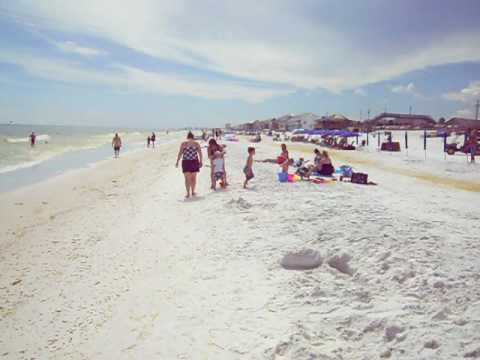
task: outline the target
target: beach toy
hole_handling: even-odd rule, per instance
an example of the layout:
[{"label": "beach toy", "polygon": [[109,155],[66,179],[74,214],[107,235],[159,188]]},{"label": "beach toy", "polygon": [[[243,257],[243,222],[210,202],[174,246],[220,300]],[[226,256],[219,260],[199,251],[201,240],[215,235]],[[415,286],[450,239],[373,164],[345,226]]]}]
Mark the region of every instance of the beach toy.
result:
[{"label": "beach toy", "polygon": [[299,175],[295,174],[293,180],[296,181],[300,181],[301,179],[301,177]]},{"label": "beach toy", "polygon": [[293,182],[294,180],[294,174],[288,174],[287,177],[288,182]]},{"label": "beach toy", "polygon": [[288,174],[283,172],[279,172],[281,173],[278,173],[278,178],[279,182],[287,182],[288,180]]}]

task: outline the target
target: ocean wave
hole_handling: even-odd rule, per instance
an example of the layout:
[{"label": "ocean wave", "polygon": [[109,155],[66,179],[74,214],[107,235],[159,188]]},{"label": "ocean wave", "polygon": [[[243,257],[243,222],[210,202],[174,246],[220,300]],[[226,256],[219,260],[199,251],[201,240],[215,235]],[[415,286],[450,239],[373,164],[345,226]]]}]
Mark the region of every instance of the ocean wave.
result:
[{"label": "ocean wave", "polygon": [[[23,137],[13,138],[7,137],[6,139],[5,137],[5,142],[14,144],[17,143],[26,143],[30,142],[30,138],[28,137]],[[47,134],[36,135],[36,142],[42,142],[47,143],[52,138]]]}]

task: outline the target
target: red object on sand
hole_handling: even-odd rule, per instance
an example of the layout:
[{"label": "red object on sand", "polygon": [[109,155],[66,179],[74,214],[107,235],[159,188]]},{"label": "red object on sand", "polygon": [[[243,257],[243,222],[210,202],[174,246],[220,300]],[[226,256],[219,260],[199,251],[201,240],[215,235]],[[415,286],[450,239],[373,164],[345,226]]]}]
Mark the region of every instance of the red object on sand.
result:
[{"label": "red object on sand", "polygon": [[283,164],[285,161],[286,160],[285,157],[281,156],[278,156],[277,159],[277,164]]}]

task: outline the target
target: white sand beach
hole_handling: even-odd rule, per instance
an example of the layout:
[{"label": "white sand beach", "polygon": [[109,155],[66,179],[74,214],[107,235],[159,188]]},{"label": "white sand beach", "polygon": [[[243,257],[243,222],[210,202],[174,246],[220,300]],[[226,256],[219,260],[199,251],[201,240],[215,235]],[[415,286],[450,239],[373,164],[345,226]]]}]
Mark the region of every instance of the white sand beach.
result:
[{"label": "white sand beach", "polygon": [[[417,162],[395,161],[386,167],[383,154],[353,152],[331,154],[335,165],[350,163],[380,185],[368,186],[344,183],[313,184],[308,182],[278,183],[278,165],[254,162],[255,177],[247,190],[241,189],[247,142],[228,143],[226,163],[231,187],[213,193],[209,188],[209,168],[201,169],[197,198],[185,202],[182,171],[174,167],[178,144],[162,144],[155,149],[136,152],[11,192],[0,194],[0,359],[416,359],[480,358],[480,181],[476,175],[463,179],[460,171],[452,178]],[[310,271],[285,270],[279,262],[286,253],[306,249],[319,251],[323,265]],[[266,140],[256,146],[256,160],[277,157],[280,145]],[[310,145],[288,144],[294,157],[312,158]]]}]

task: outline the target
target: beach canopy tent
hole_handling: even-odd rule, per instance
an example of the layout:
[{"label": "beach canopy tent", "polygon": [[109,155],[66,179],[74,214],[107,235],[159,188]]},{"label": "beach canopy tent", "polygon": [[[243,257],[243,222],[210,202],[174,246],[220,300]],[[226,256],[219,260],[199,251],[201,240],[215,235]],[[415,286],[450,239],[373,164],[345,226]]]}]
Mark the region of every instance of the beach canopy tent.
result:
[{"label": "beach canopy tent", "polygon": [[296,135],[309,134],[309,130],[305,129],[295,129],[294,131],[293,129],[292,135]]},{"label": "beach canopy tent", "polygon": [[359,133],[346,130],[338,130],[318,129],[314,129],[316,130],[312,130],[308,131],[308,134],[311,135],[331,136],[350,137],[354,137],[359,136]]}]

